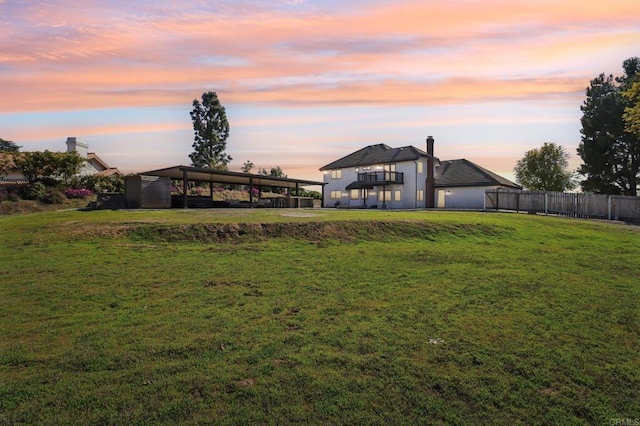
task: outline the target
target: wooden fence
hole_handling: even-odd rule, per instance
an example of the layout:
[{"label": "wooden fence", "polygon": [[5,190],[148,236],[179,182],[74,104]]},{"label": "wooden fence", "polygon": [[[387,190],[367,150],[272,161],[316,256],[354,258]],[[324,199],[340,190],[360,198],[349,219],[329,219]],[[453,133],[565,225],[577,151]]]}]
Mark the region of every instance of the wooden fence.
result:
[{"label": "wooden fence", "polygon": [[524,211],[532,213],[539,213],[588,218],[595,218],[615,220],[640,221],[640,197],[578,193],[545,192],[531,191],[503,190],[497,189],[495,190],[487,190],[485,194],[485,210],[501,210]]}]

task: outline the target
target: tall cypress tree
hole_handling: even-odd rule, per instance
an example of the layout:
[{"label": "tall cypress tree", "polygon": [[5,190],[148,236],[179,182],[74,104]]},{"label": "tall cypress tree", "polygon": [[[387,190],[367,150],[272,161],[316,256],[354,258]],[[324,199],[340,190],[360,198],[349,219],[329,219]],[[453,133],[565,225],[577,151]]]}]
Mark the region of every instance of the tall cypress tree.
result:
[{"label": "tall cypress tree", "polygon": [[211,91],[202,94],[202,103],[196,99],[193,100],[193,109],[190,113],[192,119],[194,131],[194,142],[192,146],[194,150],[189,156],[193,166],[221,170],[226,170],[228,163],[233,159],[225,153],[226,147],[226,141],[229,135],[230,130],[225,109],[220,102],[216,93]]}]

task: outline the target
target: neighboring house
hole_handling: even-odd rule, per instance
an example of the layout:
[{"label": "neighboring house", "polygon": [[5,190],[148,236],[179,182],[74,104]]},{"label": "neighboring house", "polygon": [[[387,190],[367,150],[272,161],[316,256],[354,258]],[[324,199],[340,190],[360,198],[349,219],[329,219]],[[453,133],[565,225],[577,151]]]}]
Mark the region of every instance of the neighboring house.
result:
[{"label": "neighboring house", "polygon": [[115,167],[111,167],[94,153],[88,151],[88,144],[78,140],[74,137],[68,137],[66,142],[67,146],[67,152],[77,152],[82,157],[87,159],[82,169],[79,174],[82,176],[91,175],[96,175],[110,176],[114,175],[119,176],[121,175],[120,171]]},{"label": "neighboring house", "polygon": [[324,175],[324,196],[323,205],[327,207],[342,206],[368,208],[410,209],[439,207],[448,208],[484,209],[484,194],[487,189],[504,188],[521,188],[517,185],[467,160],[456,160],[441,162],[434,156],[434,140],[430,135],[426,142],[426,151],[412,146],[392,148],[384,144],[368,146],[320,168]]},{"label": "neighboring house", "polygon": [[[93,175],[112,176],[121,176],[121,172],[116,168],[110,166],[94,153],[88,151],[88,146],[86,143],[79,141],[74,137],[69,137],[66,142],[67,148],[67,152],[76,152],[86,160],[79,174],[81,176]],[[16,153],[0,153],[0,181],[9,183],[14,182],[24,182],[25,178],[20,171],[16,169],[15,164],[13,160],[15,155],[20,155],[23,153],[20,152]]]},{"label": "neighboring house", "polygon": [[522,187],[466,159],[442,161],[437,168],[435,180],[436,200],[436,207],[454,209],[484,209],[485,191],[489,189],[522,189]]}]

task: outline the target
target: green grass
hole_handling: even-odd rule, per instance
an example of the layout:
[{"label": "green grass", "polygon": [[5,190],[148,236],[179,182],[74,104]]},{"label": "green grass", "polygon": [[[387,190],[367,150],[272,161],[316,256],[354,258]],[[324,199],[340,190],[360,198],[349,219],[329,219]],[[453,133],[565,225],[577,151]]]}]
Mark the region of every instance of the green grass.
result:
[{"label": "green grass", "polygon": [[595,424],[640,417],[640,284],[640,229],[631,226],[516,214],[311,210],[191,210],[187,211],[146,211],[58,212],[0,217],[0,424],[173,424],[177,423],[266,424]]}]

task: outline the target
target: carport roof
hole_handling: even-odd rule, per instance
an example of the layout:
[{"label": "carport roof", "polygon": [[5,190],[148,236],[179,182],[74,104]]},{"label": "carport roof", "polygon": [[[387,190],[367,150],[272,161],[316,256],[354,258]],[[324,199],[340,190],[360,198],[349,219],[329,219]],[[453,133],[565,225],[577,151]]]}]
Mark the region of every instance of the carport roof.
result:
[{"label": "carport roof", "polygon": [[209,182],[227,184],[248,185],[283,188],[295,188],[298,186],[309,186],[316,185],[323,186],[324,182],[297,179],[282,177],[266,176],[262,175],[193,167],[180,165],[171,167],[139,173],[142,175],[165,177],[178,180],[184,180],[198,182]]}]

